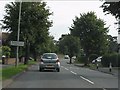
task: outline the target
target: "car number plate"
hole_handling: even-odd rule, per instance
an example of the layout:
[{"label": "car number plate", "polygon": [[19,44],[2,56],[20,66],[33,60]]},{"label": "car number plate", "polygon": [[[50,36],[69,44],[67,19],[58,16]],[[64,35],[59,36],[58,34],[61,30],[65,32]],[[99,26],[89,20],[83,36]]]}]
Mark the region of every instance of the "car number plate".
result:
[{"label": "car number plate", "polygon": [[55,66],[49,65],[46,66],[49,67],[53,67]]}]

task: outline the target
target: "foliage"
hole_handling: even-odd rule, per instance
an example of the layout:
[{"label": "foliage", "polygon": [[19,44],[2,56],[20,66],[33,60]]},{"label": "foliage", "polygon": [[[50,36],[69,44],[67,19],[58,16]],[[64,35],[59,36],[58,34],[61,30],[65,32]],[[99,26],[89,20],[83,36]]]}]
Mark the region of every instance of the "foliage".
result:
[{"label": "foliage", "polygon": [[[103,8],[103,12],[106,12],[106,14],[113,14],[111,15],[115,16],[115,18],[119,20],[120,18],[120,1],[116,2],[106,2],[108,1],[104,2],[102,6],[101,7]],[[120,24],[120,21],[118,21],[118,24]],[[117,30],[120,32],[120,29]],[[116,24],[117,24],[117,23],[116,22]]]},{"label": "foliage", "polygon": [[89,12],[86,14],[80,14],[80,17],[78,17],[76,16],[74,21],[73,19],[73,24],[70,29],[72,35],[75,36],[79,37],[81,46],[83,49],[85,53],[87,58],[91,55],[89,54],[94,54],[101,55],[107,52],[108,47],[107,36],[108,28],[105,28],[104,26],[105,24],[103,20],[99,19],[97,19],[97,17],[94,12]]},{"label": "foliage", "polygon": [[[23,51],[24,53],[25,51],[25,56],[26,58],[25,63],[27,63],[29,55],[29,53],[33,53],[32,54],[40,52],[38,51],[40,50],[36,48],[39,47],[47,43],[49,36],[49,31],[48,33],[49,27],[53,26],[52,25],[52,21],[49,21],[49,16],[53,14],[51,12],[50,14],[49,8],[46,7],[46,3],[44,2],[22,2],[21,15],[20,33],[20,41],[24,41],[25,42],[25,46],[23,47],[21,47]],[[19,2],[13,2],[9,4],[8,4],[5,6],[6,10],[6,15],[5,15],[3,20],[1,21],[4,23],[2,27],[8,31],[11,32],[9,36],[9,40],[7,41],[16,41],[17,39],[17,34],[18,30],[17,29],[18,25],[19,9],[19,4],[20,6]],[[31,52],[29,51],[32,50]]]},{"label": "foliage", "polygon": [[108,42],[109,42],[108,46],[109,50],[108,48],[108,53],[111,53],[118,52],[118,45],[117,40],[113,39],[115,38],[110,35],[108,35]]},{"label": "foliage", "polygon": [[7,46],[2,46],[2,54],[6,56],[7,57],[11,56],[10,55],[11,48]]},{"label": "foliage", "polygon": [[118,2],[106,2],[108,1],[104,2],[102,6],[101,7],[103,8],[103,12],[108,12],[105,14],[111,14],[115,16],[116,18],[120,18],[120,1]]},{"label": "foliage", "polygon": [[117,67],[120,66],[119,62],[120,58],[119,60],[120,54],[116,53],[110,53],[112,54],[107,54],[103,55],[102,59],[101,60],[102,65],[106,67],[109,67],[110,62],[111,62],[113,67]]},{"label": "foliage", "polygon": [[0,46],[0,59],[1,61],[2,53],[2,46]]},{"label": "foliage", "polygon": [[78,56],[77,58],[78,62],[82,63],[86,63],[87,59],[85,56]]},{"label": "foliage", "polygon": [[72,60],[72,57],[77,55],[80,49],[80,45],[79,38],[71,36],[72,35],[67,35],[63,37],[59,42],[59,48],[63,54],[65,54],[69,55],[70,59],[70,63],[72,63],[71,58]]}]

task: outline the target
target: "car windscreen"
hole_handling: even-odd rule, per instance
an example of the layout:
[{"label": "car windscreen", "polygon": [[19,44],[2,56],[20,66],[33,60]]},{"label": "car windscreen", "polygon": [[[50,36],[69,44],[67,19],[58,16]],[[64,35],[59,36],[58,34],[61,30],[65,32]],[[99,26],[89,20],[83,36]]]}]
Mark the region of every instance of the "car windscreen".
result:
[{"label": "car windscreen", "polygon": [[53,54],[44,54],[42,57],[42,58],[47,59],[57,59],[57,55]]}]

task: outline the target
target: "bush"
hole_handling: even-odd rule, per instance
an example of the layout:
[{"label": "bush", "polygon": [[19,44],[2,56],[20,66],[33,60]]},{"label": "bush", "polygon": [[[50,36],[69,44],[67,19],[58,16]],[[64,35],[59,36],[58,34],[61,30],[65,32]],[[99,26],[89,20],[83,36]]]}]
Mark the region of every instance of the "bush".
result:
[{"label": "bush", "polygon": [[[118,59],[118,56],[120,58],[120,54],[116,53],[111,53],[113,54],[108,54],[104,55],[102,59],[101,60],[102,65],[105,67],[109,67],[110,62],[111,62],[113,67],[117,67],[120,66],[120,59]],[[119,61],[119,62],[118,63],[118,61]]]},{"label": "bush", "polygon": [[84,56],[78,56],[77,59],[80,63],[85,63],[87,60],[88,59]]}]

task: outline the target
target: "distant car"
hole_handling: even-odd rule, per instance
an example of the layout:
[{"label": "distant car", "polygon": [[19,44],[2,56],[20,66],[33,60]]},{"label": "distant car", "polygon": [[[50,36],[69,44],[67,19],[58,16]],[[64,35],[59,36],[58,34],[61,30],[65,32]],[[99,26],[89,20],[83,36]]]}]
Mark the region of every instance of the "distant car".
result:
[{"label": "distant car", "polygon": [[102,56],[99,57],[92,61],[92,63],[101,62]]},{"label": "distant car", "polygon": [[39,66],[39,71],[42,71],[46,69],[54,69],[58,71],[56,72],[60,72],[60,62],[58,57],[56,53],[44,53],[41,58]]},{"label": "distant car", "polygon": [[73,56],[72,59],[76,59],[76,56]]},{"label": "distant car", "polygon": [[65,55],[64,58],[65,59],[70,59],[69,55]]}]

